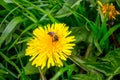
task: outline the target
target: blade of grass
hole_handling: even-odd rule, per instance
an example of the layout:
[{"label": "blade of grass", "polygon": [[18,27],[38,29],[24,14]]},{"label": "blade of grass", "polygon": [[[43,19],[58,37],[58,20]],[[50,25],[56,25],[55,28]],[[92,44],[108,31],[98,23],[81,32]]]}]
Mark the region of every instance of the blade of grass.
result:
[{"label": "blade of grass", "polygon": [[111,80],[114,76],[115,75],[120,71],[120,67],[119,67],[113,72],[114,73],[110,75],[107,79],[107,80]]},{"label": "blade of grass", "polygon": [[109,29],[108,33],[107,31],[106,33],[102,38],[100,42],[100,46],[103,46],[105,42],[109,37],[110,35],[111,37],[112,33],[120,27],[120,24],[118,24]]},{"label": "blade of grass", "polygon": [[55,75],[55,76],[50,79],[51,80],[58,80],[56,79],[66,71],[70,69],[68,68],[71,68],[75,65],[71,65],[60,69]]},{"label": "blade of grass", "polygon": [[[21,72],[20,76],[22,80],[26,80],[27,78],[26,77],[24,68],[23,63],[20,56],[18,56],[18,58],[20,62],[22,68],[22,72]],[[14,48],[17,53],[18,54],[16,55],[21,54],[19,50],[19,53],[18,51],[15,46]]]},{"label": "blade of grass", "polygon": [[42,13],[47,14],[50,19],[52,22],[56,22],[55,18],[48,12],[37,6],[28,1],[24,1],[26,2],[32,6],[37,10],[41,11]]},{"label": "blade of grass", "polygon": [[98,40],[102,37],[100,36],[104,36],[102,35],[106,34],[107,30],[106,22],[105,19],[102,23],[102,26],[101,24],[100,29],[98,33],[98,36],[96,36]]},{"label": "blade of grass", "polygon": [[7,49],[9,50],[14,46],[22,35],[26,32],[31,29],[38,24],[32,24],[29,26],[24,30],[22,32],[18,37],[12,44],[13,45],[9,45],[11,46]]},{"label": "blade of grass", "polygon": [[93,33],[94,35],[95,33],[95,37],[98,32],[98,28],[96,24],[88,19],[84,16],[83,15],[76,12],[70,9],[74,15],[77,15],[81,17],[86,20],[88,24],[89,24],[91,29],[92,29]]},{"label": "blade of grass", "polygon": [[1,33],[0,42],[0,48],[2,44],[5,40],[12,32],[13,30],[14,32],[14,30],[18,24],[22,22],[23,21],[22,17],[18,16],[18,17],[13,18],[6,27],[2,34]]},{"label": "blade of grass", "polygon": [[[19,1],[11,0],[13,2],[19,7],[22,9],[24,10],[22,11],[24,11],[28,14],[26,14],[23,12],[21,12],[25,14],[22,14],[26,16],[35,23],[39,22],[38,21],[34,14],[22,6],[22,4],[19,4]],[[28,16],[29,13],[30,16]]]},{"label": "blade of grass", "polygon": [[2,56],[2,59],[3,57],[5,61],[6,61],[14,67],[15,67],[15,68],[18,72],[19,73],[21,74],[21,72],[17,65],[12,61],[8,58],[10,57],[8,57],[1,52],[0,51],[0,55]]},{"label": "blade of grass", "polygon": [[84,65],[85,61],[81,59],[79,59],[81,58],[74,55],[71,55],[69,58],[69,59],[79,66],[79,67],[88,72],[90,71],[89,68],[86,67],[86,65]]},{"label": "blade of grass", "polygon": [[0,63],[0,68],[4,69],[11,75],[17,79],[18,79],[17,75],[15,74],[7,68],[5,67]]},{"label": "blade of grass", "polygon": [[6,10],[11,11],[9,10],[13,9],[13,6],[8,4],[9,3],[4,2],[4,0],[0,0],[0,5],[6,9]]},{"label": "blade of grass", "polygon": [[2,25],[9,15],[12,13],[17,9],[19,8],[17,7],[14,8],[14,9],[9,12],[3,20],[0,25],[0,29]]}]

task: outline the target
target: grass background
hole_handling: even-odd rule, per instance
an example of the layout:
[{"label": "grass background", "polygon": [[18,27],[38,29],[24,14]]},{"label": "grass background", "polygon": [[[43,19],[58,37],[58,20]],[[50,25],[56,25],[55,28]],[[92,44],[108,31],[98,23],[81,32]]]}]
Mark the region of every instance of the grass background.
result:
[{"label": "grass background", "polygon": [[[0,0],[0,58],[0,80],[45,80],[45,78],[48,80],[119,80],[120,78],[120,50],[119,46],[120,42],[120,37],[119,39],[120,33],[119,34],[120,29],[120,23],[119,15],[117,16],[115,20],[113,20],[107,21],[105,17],[104,19],[100,11],[98,3],[97,5],[97,0]],[[40,25],[43,26],[54,23],[56,22],[61,23],[65,23],[73,33],[70,35],[74,35],[76,39],[75,44],[76,42],[76,46],[75,46],[72,54],[66,62],[63,61],[64,65],[64,66],[60,68],[56,67],[52,67],[49,69],[40,70],[37,68],[31,65],[31,62],[29,62],[29,57],[25,55],[26,43],[32,36],[32,31]],[[120,11],[120,1],[118,0],[99,0],[103,3],[113,3],[118,11]],[[112,25],[110,25],[110,29],[107,25],[107,24],[115,23]],[[114,40],[112,36],[114,34],[115,39]],[[116,41],[117,45],[113,42]]]}]

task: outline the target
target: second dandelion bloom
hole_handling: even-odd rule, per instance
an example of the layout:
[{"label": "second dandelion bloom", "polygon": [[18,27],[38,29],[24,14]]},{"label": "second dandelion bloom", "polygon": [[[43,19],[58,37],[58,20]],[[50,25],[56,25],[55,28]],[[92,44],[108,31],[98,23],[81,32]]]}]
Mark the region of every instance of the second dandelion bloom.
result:
[{"label": "second dandelion bloom", "polygon": [[69,26],[68,28],[65,24],[60,23],[56,23],[51,25],[50,24],[44,27],[40,27],[36,28],[33,32],[34,38],[30,40],[27,44],[28,46],[26,50],[26,55],[27,55],[31,56],[30,61],[32,61],[32,65],[36,65],[36,67],[41,66],[41,69],[43,69],[46,65],[48,69],[51,66],[59,66],[57,67],[63,66],[62,60],[66,60],[71,54],[71,48],[72,50],[74,45],[75,47],[75,44],[73,42],[75,41],[75,37],[73,36],[69,36],[71,32],[72,31],[68,31]]},{"label": "second dandelion bloom", "polygon": [[116,9],[114,5],[111,3],[110,5],[108,4],[102,4],[99,0],[98,3],[99,4],[101,8],[100,9],[102,13],[104,16],[108,13],[108,18],[109,20],[113,19],[117,19],[115,17],[120,14]]}]

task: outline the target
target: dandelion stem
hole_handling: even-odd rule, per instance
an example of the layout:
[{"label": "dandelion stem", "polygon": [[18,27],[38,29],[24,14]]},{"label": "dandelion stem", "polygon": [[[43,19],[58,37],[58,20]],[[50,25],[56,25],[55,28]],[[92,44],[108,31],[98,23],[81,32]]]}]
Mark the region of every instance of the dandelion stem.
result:
[{"label": "dandelion stem", "polygon": [[[115,36],[113,32],[112,34],[112,38],[117,49],[118,47],[119,49],[119,45]],[[108,25],[109,29],[111,28],[111,25]]]},{"label": "dandelion stem", "polygon": [[47,80],[44,76],[39,66],[38,68],[41,78],[41,80]]},{"label": "dandelion stem", "polygon": [[114,34],[112,32],[112,38],[114,42],[114,43],[116,46],[116,48],[120,48],[119,47],[118,43]]}]

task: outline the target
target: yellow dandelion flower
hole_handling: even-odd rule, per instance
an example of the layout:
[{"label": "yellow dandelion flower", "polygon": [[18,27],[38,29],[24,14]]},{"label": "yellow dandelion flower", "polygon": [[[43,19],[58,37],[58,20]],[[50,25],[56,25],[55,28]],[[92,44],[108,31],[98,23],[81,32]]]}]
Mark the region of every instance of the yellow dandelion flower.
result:
[{"label": "yellow dandelion flower", "polygon": [[110,5],[108,4],[102,4],[99,0],[98,3],[101,7],[101,11],[104,16],[105,16],[107,12],[108,14],[108,18],[109,20],[113,19],[117,19],[115,17],[119,14],[120,14],[116,9],[114,5],[111,3]]},{"label": "yellow dandelion flower", "polygon": [[71,42],[74,42],[75,41],[75,37],[74,36],[70,36],[68,35],[72,32],[70,31],[68,31],[68,27],[64,24],[60,23],[56,23],[51,25],[50,24],[44,27],[45,28],[41,27],[36,28],[33,32],[34,38],[30,40],[27,44],[28,46],[26,50],[26,55],[27,55],[31,56],[30,61],[32,61],[32,65],[36,65],[36,67],[41,66],[41,69],[43,69],[46,65],[48,69],[50,67],[53,66],[59,66],[57,67],[63,66],[62,60],[66,60],[71,54],[71,48],[72,50],[74,45],[75,47],[75,44]]}]

